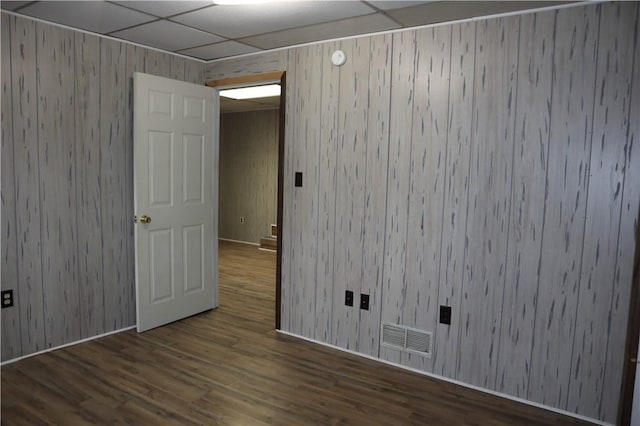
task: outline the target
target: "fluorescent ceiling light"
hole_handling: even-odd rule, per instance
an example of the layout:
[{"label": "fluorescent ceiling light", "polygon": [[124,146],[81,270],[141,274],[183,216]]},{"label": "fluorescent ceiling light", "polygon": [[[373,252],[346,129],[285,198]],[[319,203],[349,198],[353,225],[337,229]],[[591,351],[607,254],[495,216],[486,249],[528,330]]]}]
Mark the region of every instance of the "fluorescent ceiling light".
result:
[{"label": "fluorescent ceiling light", "polygon": [[221,96],[238,100],[278,96],[280,95],[281,91],[280,85],[273,84],[269,85],[255,86],[236,89],[222,90],[219,92]]}]

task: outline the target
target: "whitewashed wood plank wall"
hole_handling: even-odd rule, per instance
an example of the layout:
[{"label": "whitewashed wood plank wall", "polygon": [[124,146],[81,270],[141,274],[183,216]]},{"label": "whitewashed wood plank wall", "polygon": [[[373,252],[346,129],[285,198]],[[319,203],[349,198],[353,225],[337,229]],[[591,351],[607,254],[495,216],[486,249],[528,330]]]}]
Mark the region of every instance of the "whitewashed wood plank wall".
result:
[{"label": "whitewashed wood plank wall", "polygon": [[[1,39],[3,45],[10,43],[9,48],[3,48],[3,52],[10,50],[10,59],[9,64],[11,68],[10,74],[2,74],[3,84],[10,76],[12,92],[11,109],[13,130],[15,207],[2,205],[10,209],[2,212],[3,218],[10,218],[14,212],[17,244],[15,257],[17,262],[16,277],[7,276],[4,268],[1,284],[3,289],[8,288],[11,283],[17,283],[14,294],[19,317],[20,330],[10,331],[3,329],[3,346],[11,332],[19,334],[22,348],[17,347],[11,351],[15,356],[39,351],[46,348],[44,312],[43,307],[42,251],[41,232],[40,174],[38,164],[38,134],[36,72],[34,61],[36,53],[36,23],[30,20],[9,18],[8,22],[9,37]],[[3,118],[9,118],[4,114],[10,110],[3,110]],[[6,188],[3,181],[3,196]],[[3,150],[2,154],[3,160],[6,154]],[[7,245],[12,246],[8,240]]]},{"label": "whitewashed wood plank wall", "polygon": [[391,87],[391,64],[390,60],[392,35],[379,35],[371,38],[368,92],[367,97],[368,121],[366,137],[365,190],[364,221],[362,276],[360,287],[361,292],[370,296],[370,311],[360,310],[359,337],[357,351],[372,356],[377,356],[379,347],[383,269],[386,210],[386,193],[388,154],[389,122]]},{"label": "whitewashed wood plank wall", "polygon": [[[315,45],[208,64],[204,77],[217,78],[286,69],[288,91],[286,132],[282,328],[291,332],[471,384],[609,422],[615,423],[619,398],[635,238],[640,204],[640,150],[635,148],[640,130],[640,64],[637,1],[588,5],[323,44],[322,61],[300,52]],[[432,359],[420,359],[379,346],[380,321],[389,321],[434,331],[435,346]],[[313,171],[312,157],[320,168],[316,187],[293,188],[293,175],[303,158]],[[321,96],[319,142],[308,141],[309,99]],[[344,306],[344,289],[359,291],[372,295],[368,312]],[[317,236],[317,262],[300,262],[299,255]],[[339,47],[348,53],[347,64],[338,68],[330,64],[330,54]],[[452,306],[452,325],[437,323],[439,305]],[[299,315],[315,316],[315,330],[300,326],[307,321]],[[315,285],[315,306],[302,298]],[[360,282],[353,281],[357,264],[361,266]],[[368,63],[360,50],[369,44]],[[310,69],[322,66],[319,76]],[[368,78],[368,91],[360,86]]]},{"label": "whitewashed wood plank wall", "polygon": [[[462,293],[464,254],[461,258],[459,253],[464,253],[469,181],[469,160],[471,145],[471,124],[474,84],[475,42],[475,24],[465,23],[452,26],[449,96],[447,131],[447,143],[444,205],[442,225],[440,275],[438,290],[438,305],[450,306],[454,309],[452,315],[459,319]],[[433,373],[447,377],[456,377],[456,363],[452,362],[457,357],[460,328],[460,321],[456,320],[450,325],[438,325],[435,336],[437,343],[434,348],[433,361]]]},{"label": "whitewashed wood plank wall", "polygon": [[[9,16],[2,14],[0,28],[1,33],[0,37],[8,42],[1,44],[1,54],[3,59],[1,63],[1,75],[10,77],[2,79],[1,130],[1,150],[2,220],[1,224],[2,240],[2,260],[1,267],[4,275],[17,277],[17,264],[16,259],[17,249],[16,226],[16,210],[14,159],[14,153],[12,97],[12,91],[10,51],[10,45]],[[19,309],[8,309],[6,314],[3,314],[1,327],[2,339],[1,343],[2,359],[9,359],[21,355],[22,345],[20,331],[20,322]]]},{"label": "whitewashed wood plank wall", "polygon": [[132,72],[141,71],[203,84],[205,67],[202,63],[69,30],[2,13],[2,278],[2,289],[14,289],[15,307],[2,310],[2,360],[7,360],[73,341],[130,326],[135,323],[135,296],[133,276],[132,92]]},{"label": "whitewashed wood plank wall", "polygon": [[570,353],[574,346],[570,343],[574,336],[582,251],[585,240],[584,228],[586,199],[593,113],[599,8],[586,7],[574,10],[562,10],[556,13],[554,56],[554,67],[556,71],[552,79],[552,95],[549,100],[551,119],[548,168],[545,191],[545,225],[542,231],[542,245],[537,296],[530,306],[535,309],[535,314],[528,386],[528,398],[541,403],[565,408],[571,368]]},{"label": "whitewashed wood plank wall", "polygon": [[[438,340],[436,326],[438,319],[438,295],[444,198],[446,166],[447,127],[448,117],[452,26],[444,26],[417,31],[416,36],[416,70],[414,81],[413,121],[411,132],[412,148],[410,162],[409,196],[408,229],[406,243],[406,282],[416,285],[407,285],[402,320],[403,324],[423,330],[436,331],[434,339]],[[417,355],[402,354],[401,364],[428,371],[433,371],[433,359]]]},{"label": "whitewashed wood plank wall", "polygon": [[457,378],[464,382],[491,389],[495,388],[496,363],[500,323],[502,316],[502,300],[505,276],[512,176],[514,124],[516,105],[516,85],[519,31],[519,16],[481,21],[476,26],[475,79],[472,115],[472,145],[470,159],[468,211],[466,230],[466,245],[464,255],[464,271],[460,324],[459,346],[457,360]]},{"label": "whitewashed wood plank wall", "polygon": [[544,219],[545,188],[549,151],[549,129],[551,121],[551,108],[538,108],[551,98],[551,90],[555,13],[522,15],[520,22],[520,40],[517,93],[519,102],[515,114],[514,154],[511,193],[510,230],[509,235],[501,322],[497,364],[496,389],[518,397],[526,397],[529,365],[536,309],[529,309],[535,303],[538,288],[540,252]]},{"label": "whitewashed wood plank wall", "polygon": [[[339,89],[340,85],[338,69],[331,64],[330,57],[331,53],[338,49],[339,43],[326,43],[323,47],[322,76],[321,86],[322,94],[320,140],[318,161],[319,165],[318,190],[318,235],[316,261],[316,273],[315,328],[314,337],[325,342],[331,342],[333,313],[334,249],[336,182],[336,158]],[[290,144],[285,144],[286,150]]]}]

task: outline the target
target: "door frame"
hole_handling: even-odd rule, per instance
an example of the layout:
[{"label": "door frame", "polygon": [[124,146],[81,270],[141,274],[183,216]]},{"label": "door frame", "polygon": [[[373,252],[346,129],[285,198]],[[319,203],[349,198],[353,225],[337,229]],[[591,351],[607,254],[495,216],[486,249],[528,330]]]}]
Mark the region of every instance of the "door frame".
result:
[{"label": "door frame", "polygon": [[[278,231],[276,261],[275,316],[275,326],[276,330],[281,330],[281,287],[282,265],[283,217],[283,207],[284,169],[286,100],[286,71],[276,71],[267,73],[255,74],[216,80],[208,80],[204,84],[215,89],[214,100],[214,104],[218,106],[216,109],[218,118],[220,114],[219,107],[219,93],[221,89],[226,89],[280,82],[281,89],[279,113],[278,144],[277,220],[277,227]],[[219,137],[219,129],[218,133],[214,135],[214,140]]]}]

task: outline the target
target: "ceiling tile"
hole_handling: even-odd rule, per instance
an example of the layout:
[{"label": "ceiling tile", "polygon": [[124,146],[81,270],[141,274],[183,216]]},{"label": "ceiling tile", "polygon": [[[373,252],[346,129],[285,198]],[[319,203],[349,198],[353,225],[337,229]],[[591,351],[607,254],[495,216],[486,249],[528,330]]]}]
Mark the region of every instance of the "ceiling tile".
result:
[{"label": "ceiling tile", "polygon": [[368,1],[368,3],[377,8],[383,10],[397,9],[407,7],[415,6],[423,4],[432,2],[434,0],[428,1],[402,1],[398,0],[398,1],[389,0],[387,1]]},{"label": "ceiling tile", "polygon": [[5,10],[9,10],[11,11],[15,10],[20,7],[25,5],[31,3],[31,1],[4,1],[4,0],[0,2],[0,7]]},{"label": "ceiling tile", "polygon": [[[416,26],[463,19],[480,16],[484,16],[513,11],[543,7],[549,6],[549,2],[541,1],[437,1],[413,7],[387,11],[388,15],[392,17],[405,26]],[[554,2],[553,6],[561,3]]]},{"label": "ceiling tile", "polygon": [[41,1],[21,9],[20,13],[42,19],[102,34],[150,21],[157,18],[110,3],[102,1],[55,1],[49,2]]},{"label": "ceiling tile", "polygon": [[172,22],[165,20],[162,20],[116,32],[111,35],[141,44],[155,47],[171,51],[174,51],[210,43],[218,42],[224,40],[223,38],[201,31]]},{"label": "ceiling tile", "polygon": [[160,17],[165,17],[183,13],[208,6],[212,6],[212,1],[118,1],[117,3],[130,8]]},{"label": "ceiling tile", "polygon": [[226,41],[223,42],[180,51],[180,53],[206,60],[214,59],[256,52],[261,50],[235,41]]},{"label": "ceiling tile", "polygon": [[220,5],[178,16],[172,19],[179,22],[229,38],[236,38],[318,23],[372,13],[373,9],[363,3],[354,1],[316,1],[291,1],[246,5]]},{"label": "ceiling tile", "polygon": [[400,28],[398,24],[380,13],[377,13],[348,19],[277,32],[245,38],[241,40],[251,45],[267,49],[316,41],[389,30]]}]

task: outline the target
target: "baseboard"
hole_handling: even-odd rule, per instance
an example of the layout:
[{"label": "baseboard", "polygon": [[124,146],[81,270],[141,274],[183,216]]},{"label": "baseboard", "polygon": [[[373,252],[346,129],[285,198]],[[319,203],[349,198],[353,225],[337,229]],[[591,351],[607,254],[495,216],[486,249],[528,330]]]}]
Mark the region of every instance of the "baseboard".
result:
[{"label": "baseboard", "polygon": [[365,354],[360,353],[334,345],[281,330],[275,330],[280,334],[317,344],[344,352],[405,370],[410,371],[425,376],[454,384],[510,400],[539,408],[564,415],[581,420],[604,426],[613,426],[615,425],[563,410],[520,398],[476,386],[435,374],[416,369]]},{"label": "baseboard", "polygon": [[230,242],[245,244],[249,245],[258,246],[259,246],[259,243],[257,243],[242,241],[237,240],[222,238],[218,238],[218,240]]},{"label": "baseboard", "polygon": [[1,366],[7,365],[24,359],[43,354],[68,347],[88,342],[94,340],[102,338],[114,334],[119,333],[130,330],[136,328],[136,324],[132,326],[128,327],[86,338],[76,341],[53,347],[40,351],[22,356],[5,361],[1,362],[0,365]]},{"label": "baseboard", "polygon": [[276,253],[277,251],[278,250],[269,249],[260,247],[259,250],[262,251]]}]

